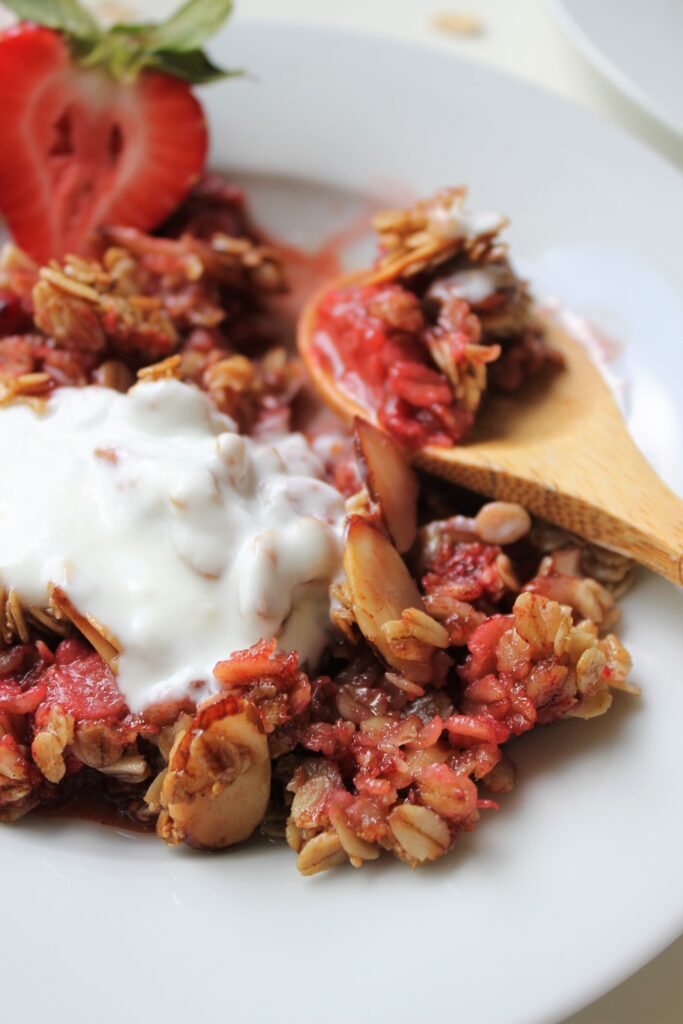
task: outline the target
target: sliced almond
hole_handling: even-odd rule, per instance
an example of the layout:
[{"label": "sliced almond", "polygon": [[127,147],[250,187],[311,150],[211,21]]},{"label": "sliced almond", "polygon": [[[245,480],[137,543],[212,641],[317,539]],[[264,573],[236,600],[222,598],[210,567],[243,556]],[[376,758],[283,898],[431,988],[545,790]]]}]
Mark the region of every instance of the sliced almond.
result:
[{"label": "sliced almond", "polygon": [[415,473],[396,444],[386,434],[366,420],[356,416],[354,423],[355,443],[359,465],[364,481],[372,497],[379,506],[387,528],[399,552],[403,553],[411,548],[417,534],[417,504],[419,484]]},{"label": "sliced almond", "polygon": [[9,592],[6,605],[6,615],[12,633],[24,644],[29,642],[30,636],[22,606],[18,596],[15,590],[11,589]]},{"label": "sliced almond", "polygon": [[62,617],[71,621],[78,631],[86,638],[115,674],[117,673],[118,658],[121,649],[119,644],[106,628],[91,616],[81,614],[75,607],[60,587],[52,586],[50,593],[50,608]]},{"label": "sliced almond", "polygon": [[169,756],[169,762],[160,792],[150,786],[150,800],[159,802],[163,810],[157,825],[157,834],[172,846],[182,842],[194,847],[219,849],[241,842],[249,837],[264,817],[270,795],[271,765],[267,739],[259,716],[250,702],[229,695],[205,701],[187,727],[179,732]]},{"label": "sliced almond", "polygon": [[417,587],[401,557],[385,535],[368,520],[360,516],[350,516],[348,523],[344,555],[344,566],[355,618],[363,635],[390,665],[412,682],[426,683],[432,675],[431,661],[419,662],[405,659],[396,655],[383,628],[386,623],[400,619],[407,608],[425,609]]}]

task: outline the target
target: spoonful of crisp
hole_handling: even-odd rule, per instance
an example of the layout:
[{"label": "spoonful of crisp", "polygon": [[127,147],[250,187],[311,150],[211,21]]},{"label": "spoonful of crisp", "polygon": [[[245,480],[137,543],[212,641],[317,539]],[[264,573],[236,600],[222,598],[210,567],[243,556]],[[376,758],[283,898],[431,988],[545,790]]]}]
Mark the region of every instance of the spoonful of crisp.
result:
[{"label": "spoonful of crisp", "polygon": [[391,211],[375,217],[381,256],[373,268],[333,280],[310,298],[299,320],[298,346],[314,384],[324,401],[346,420],[359,416],[374,422],[401,444],[418,467],[491,497],[520,503],[531,511],[591,541],[631,557],[675,583],[683,584],[683,502],[664,484],[635,445],[605,379],[582,346],[534,310],[526,284],[516,276],[497,234],[506,222],[496,214],[471,214],[464,208],[464,189],[446,190],[408,210]]}]

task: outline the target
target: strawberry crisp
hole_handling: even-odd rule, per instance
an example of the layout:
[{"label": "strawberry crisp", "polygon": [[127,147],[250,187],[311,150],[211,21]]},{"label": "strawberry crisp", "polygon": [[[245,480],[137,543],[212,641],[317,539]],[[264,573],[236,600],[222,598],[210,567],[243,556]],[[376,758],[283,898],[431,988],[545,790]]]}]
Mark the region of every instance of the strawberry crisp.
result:
[{"label": "strawberry crisp", "polygon": [[[465,440],[488,389],[511,391],[556,358],[545,344],[526,285],[516,276],[498,236],[503,218],[467,212],[463,188],[446,189],[408,209],[378,215],[379,257],[371,275],[328,292],[315,315],[315,357],[360,407],[352,430],[339,423],[321,433],[281,298],[288,288],[287,250],[267,241],[251,220],[242,190],[206,169],[207,125],[192,86],[224,75],[201,51],[182,46],[191,18],[197,46],[226,16],[231,5],[194,0],[161,25],[103,28],[78,4],[46,4],[42,24],[23,22],[0,36],[0,127],[5,144],[0,176],[0,205],[11,234],[0,259],[0,422],[20,487],[0,495],[0,508],[19,508],[23,547],[0,561],[0,822],[15,822],[30,812],[88,813],[154,833],[166,844],[221,850],[259,833],[288,842],[304,876],[393,854],[412,868],[437,860],[516,785],[510,740],[566,718],[589,719],[608,711],[615,691],[638,692],[628,680],[631,661],[615,632],[618,598],[631,578],[630,562],[533,518],[520,505],[492,502],[414,471],[405,455],[415,448]],[[112,576],[103,571],[90,591],[80,583],[88,566],[73,559],[90,537],[89,559],[111,558],[121,587],[135,575],[130,607],[168,566],[168,612],[148,606],[128,631],[125,602],[118,601],[116,623],[102,611]],[[197,643],[211,629],[210,669],[150,678],[147,690],[130,686],[132,657],[152,666],[160,649],[181,650],[186,617]],[[73,519],[60,521],[66,485],[45,469],[69,455],[69,444],[88,471],[66,482]],[[59,530],[47,537],[23,528],[44,502]],[[90,451],[75,405],[94,434],[117,424],[115,441]],[[20,508],[41,464],[52,489]],[[137,651],[136,639],[152,620],[158,639]],[[232,564],[220,557],[237,536],[246,538]],[[153,534],[140,545],[132,513]],[[231,587],[230,604],[212,602],[220,587]],[[205,462],[187,466],[195,449]]]}]

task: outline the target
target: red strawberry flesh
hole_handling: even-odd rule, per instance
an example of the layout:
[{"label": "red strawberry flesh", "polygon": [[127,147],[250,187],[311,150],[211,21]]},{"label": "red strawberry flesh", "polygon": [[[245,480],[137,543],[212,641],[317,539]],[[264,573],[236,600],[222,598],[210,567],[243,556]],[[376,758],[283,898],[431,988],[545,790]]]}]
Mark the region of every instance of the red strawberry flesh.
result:
[{"label": "red strawberry flesh", "polygon": [[3,157],[0,163],[0,205],[16,243],[40,262],[69,253],[86,253],[99,226],[115,223],[149,230],[166,218],[180,202],[203,169],[207,149],[207,133],[202,110],[187,83],[158,72],[143,71],[133,83],[118,82],[102,69],[87,70],[74,63],[65,40],[54,31],[24,23],[0,36],[0,137],[3,141]]}]

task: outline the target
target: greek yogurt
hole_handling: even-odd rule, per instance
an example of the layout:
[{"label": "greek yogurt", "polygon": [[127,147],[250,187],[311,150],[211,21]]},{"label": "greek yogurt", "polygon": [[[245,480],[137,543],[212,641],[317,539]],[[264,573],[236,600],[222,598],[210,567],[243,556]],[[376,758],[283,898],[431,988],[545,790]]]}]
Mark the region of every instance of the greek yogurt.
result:
[{"label": "greek yogurt", "polygon": [[50,584],[60,586],[81,614],[92,616],[112,634],[120,648],[118,683],[132,711],[140,711],[156,701],[186,696],[198,701],[217,687],[212,670],[218,659],[272,636],[283,650],[297,649],[301,662],[316,663],[325,644],[329,619],[329,585],[340,571],[344,509],[340,494],[322,480],[322,465],[303,436],[294,433],[266,446],[239,435],[230,419],[215,411],[201,390],[174,380],[139,383],[127,395],[96,386],[58,389],[41,408],[16,402],[0,409],[0,582],[15,589],[24,604],[46,607]]}]

